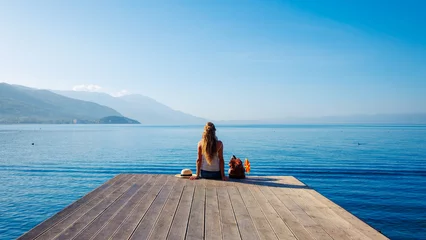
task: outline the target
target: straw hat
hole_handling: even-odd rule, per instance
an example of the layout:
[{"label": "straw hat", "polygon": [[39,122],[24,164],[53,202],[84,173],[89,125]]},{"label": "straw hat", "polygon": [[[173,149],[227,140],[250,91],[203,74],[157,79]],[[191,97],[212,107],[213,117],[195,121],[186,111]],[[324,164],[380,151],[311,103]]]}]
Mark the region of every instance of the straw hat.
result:
[{"label": "straw hat", "polygon": [[183,169],[180,174],[177,174],[174,176],[184,178],[188,178],[192,176],[196,176],[196,174],[193,174],[191,170],[189,169]]}]

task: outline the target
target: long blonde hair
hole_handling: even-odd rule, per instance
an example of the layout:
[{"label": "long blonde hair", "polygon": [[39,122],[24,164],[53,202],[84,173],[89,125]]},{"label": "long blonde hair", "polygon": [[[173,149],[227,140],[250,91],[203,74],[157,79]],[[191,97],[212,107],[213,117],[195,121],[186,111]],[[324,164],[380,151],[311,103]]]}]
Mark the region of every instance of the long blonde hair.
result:
[{"label": "long blonde hair", "polygon": [[205,157],[208,164],[211,165],[211,163],[213,159],[217,154],[217,142],[218,140],[216,136],[216,130],[215,125],[211,122],[207,122],[207,123],[204,127],[204,131],[202,135],[201,144],[202,148],[202,152]]}]

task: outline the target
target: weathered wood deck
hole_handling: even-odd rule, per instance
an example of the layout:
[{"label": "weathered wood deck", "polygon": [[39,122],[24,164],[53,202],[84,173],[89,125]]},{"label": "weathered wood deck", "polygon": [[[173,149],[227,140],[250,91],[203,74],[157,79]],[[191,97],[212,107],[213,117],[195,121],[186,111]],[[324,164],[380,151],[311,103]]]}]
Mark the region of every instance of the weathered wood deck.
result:
[{"label": "weathered wood deck", "polygon": [[250,177],[244,180],[230,181],[198,180],[194,181],[178,178],[171,175],[154,175],[120,174],[40,224],[18,239],[172,239],[387,239],[386,237],[348,212],[293,177]]}]

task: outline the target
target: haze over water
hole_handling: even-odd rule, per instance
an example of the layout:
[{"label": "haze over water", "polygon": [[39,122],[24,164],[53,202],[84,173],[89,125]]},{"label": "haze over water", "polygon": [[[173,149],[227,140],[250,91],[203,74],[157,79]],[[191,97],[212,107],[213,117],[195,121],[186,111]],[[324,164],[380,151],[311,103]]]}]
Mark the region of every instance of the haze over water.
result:
[{"label": "haze over water", "polygon": [[[251,175],[293,175],[392,239],[424,239],[426,203],[426,126],[300,125],[253,125],[249,126],[218,126],[218,136],[224,143],[225,162],[234,154],[241,158],[249,158],[252,168]],[[0,130],[0,195],[0,239],[14,239],[119,173],[153,173],[176,174],[183,168],[195,169],[196,147],[202,131],[202,126],[170,127],[91,125],[1,125]]]}]

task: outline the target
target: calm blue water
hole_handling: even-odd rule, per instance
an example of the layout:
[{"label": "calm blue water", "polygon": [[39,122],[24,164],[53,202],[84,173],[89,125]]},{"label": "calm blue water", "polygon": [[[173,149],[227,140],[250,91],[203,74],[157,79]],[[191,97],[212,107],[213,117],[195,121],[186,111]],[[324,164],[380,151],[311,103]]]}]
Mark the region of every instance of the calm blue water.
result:
[{"label": "calm blue water", "polygon": [[[226,161],[234,154],[241,158],[250,158],[252,169],[251,175],[293,175],[357,216],[392,239],[425,239],[426,219],[426,126],[300,126],[218,126],[218,136],[224,143],[224,152]],[[165,173],[174,174],[187,167],[194,169],[197,143],[201,135],[202,127],[162,127],[91,125],[10,125],[0,127],[0,239],[14,239],[90,191],[118,173]]]}]

